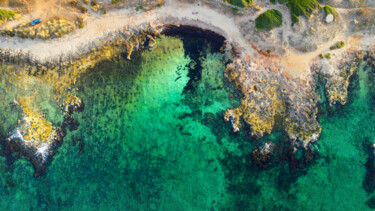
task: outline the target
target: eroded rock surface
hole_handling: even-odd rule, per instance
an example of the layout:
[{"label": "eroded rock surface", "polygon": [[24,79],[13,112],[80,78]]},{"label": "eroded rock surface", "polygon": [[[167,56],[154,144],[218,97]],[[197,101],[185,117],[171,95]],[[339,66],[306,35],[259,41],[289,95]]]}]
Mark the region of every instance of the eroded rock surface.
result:
[{"label": "eroded rock surface", "polygon": [[241,105],[237,108],[231,109],[227,109],[225,116],[225,120],[231,122],[234,131],[238,132],[241,128],[245,127],[249,128],[253,137],[259,138],[272,132],[276,124],[286,132],[293,143],[306,146],[313,141],[317,141],[321,130],[320,126],[316,119],[317,111],[316,105],[320,97],[315,92],[315,84],[313,78],[309,77],[305,80],[293,79],[283,72],[277,64],[271,62],[265,58],[260,58],[256,60],[247,57],[242,59],[237,59],[226,67],[226,75],[230,81],[234,81],[237,87],[242,93]]}]

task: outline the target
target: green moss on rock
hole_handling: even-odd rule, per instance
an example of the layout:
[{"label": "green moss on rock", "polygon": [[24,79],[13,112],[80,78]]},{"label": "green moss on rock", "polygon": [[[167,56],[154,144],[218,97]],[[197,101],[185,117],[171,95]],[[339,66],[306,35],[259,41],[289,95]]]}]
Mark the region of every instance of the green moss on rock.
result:
[{"label": "green moss on rock", "polygon": [[270,9],[260,15],[256,18],[256,27],[257,29],[266,30],[271,30],[277,27],[283,26],[282,25],[282,15],[280,11],[274,9]]}]

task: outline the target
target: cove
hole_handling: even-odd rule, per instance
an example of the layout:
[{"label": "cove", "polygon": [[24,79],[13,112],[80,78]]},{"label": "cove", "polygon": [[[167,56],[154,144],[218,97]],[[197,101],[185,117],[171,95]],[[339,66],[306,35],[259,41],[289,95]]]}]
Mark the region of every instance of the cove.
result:
[{"label": "cove", "polygon": [[[35,178],[33,168],[29,161],[15,153],[10,155],[13,159],[10,165],[2,154],[0,158],[0,207],[4,210],[28,210],[32,209],[61,210],[217,210],[340,210],[344,208],[366,210],[373,206],[374,190],[366,181],[366,176],[370,173],[371,157],[367,152],[367,145],[375,142],[373,82],[370,76],[374,71],[363,64],[351,81],[348,104],[332,111],[324,100],[324,90],[320,90],[323,99],[320,103],[320,122],[323,128],[321,139],[315,146],[317,155],[313,161],[305,165],[294,166],[287,157],[281,156],[269,168],[262,170],[255,166],[251,159],[253,150],[268,141],[278,144],[286,143],[286,135],[277,130],[259,140],[250,139],[245,132],[233,133],[230,124],[223,121],[224,109],[238,107],[241,96],[235,86],[222,75],[229,56],[219,52],[220,45],[198,36],[176,33],[171,36],[160,36],[152,50],[135,51],[131,61],[126,60],[126,55],[116,61],[100,63],[79,78],[73,92],[85,102],[85,111],[73,113],[74,122],[68,130],[63,143],[44,175]],[[59,122],[63,118],[49,100],[48,85],[34,87],[50,122]],[[6,120],[2,128],[10,130],[18,116],[9,107],[1,116]],[[10,100],[19,93],[8,93]]]},{"label": "cove", "polygon": [[[151,51],[135,52],[130,62],[123,58],[115,62],[103,62],[87,73],[81,76],[74,93],[84,101],[85,107],[83,112],[73,114],[74,121],[63,142],[44,176],[33,178],[31,165],[25,159],[16,159],[9,172],[3,161],[4,189],[1,206],[11,209],[36,208],[61,209],[104,209],[131,210],[180,209],[191,210],[216,208],[225,198],[225,176],[218,158],[224,157],[224,151],[221,145],[228,142],[231,129],[223,120],[223,114],[226,108],[238,106],[240,97],[234,85],[228,83],[223,75],[227,56],[217,50],[222,46],[199,37],[186,35],[162,36]],[[20,202],[14,203],[6,200],[14,197],[16,194]]]}]

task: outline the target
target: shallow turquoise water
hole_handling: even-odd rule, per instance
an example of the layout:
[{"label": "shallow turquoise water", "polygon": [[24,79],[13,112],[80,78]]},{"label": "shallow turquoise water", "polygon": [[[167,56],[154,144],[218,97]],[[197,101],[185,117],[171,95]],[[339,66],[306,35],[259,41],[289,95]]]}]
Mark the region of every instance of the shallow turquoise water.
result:
[{"label": "shallow turquoise water", "polygon": [[131,61],[106,62],[99,65],[81,78],[77,85],[80,90],[75,93],[85,102],[85,110],[81,113],[75,113],[74,118],[80,124],[77,130],[69,132],[45,175],[35,178],[31,164],[24,159],[15,157],[14,163],[8,166],[4,157],[0,157],[0,207],[4,210],[61,210],[232,210],[366,210],[370,208],[364,203],[373,195],[366,192],[362,185],[366,174],[365,164],[367,157],[363,144],[366,138],[375,143],[374,110],[369,99],[368,69],[362,66],[351,86],[349,104],[330,113],[322,101],[321,114],[319,120],[323,129],[321,138],[316,146],[319,156],[311,163],[303,168],[293,169],[287,161],[281,160],[266,170],[261,170],[251,164],[251,151],[265,141],[282,142],[285,138],[282,133],[276,132],[258,141],[252,140],[244,133],[232,134],[230,125],[222,120],[225,108],[238,106],[240,97],[235,87],[227,82],[223,75],[226,60],[224,55],[216,51],[218,46],[205,40],[187,36],[177,37],[162,37],[152,51],[139,52]]}]

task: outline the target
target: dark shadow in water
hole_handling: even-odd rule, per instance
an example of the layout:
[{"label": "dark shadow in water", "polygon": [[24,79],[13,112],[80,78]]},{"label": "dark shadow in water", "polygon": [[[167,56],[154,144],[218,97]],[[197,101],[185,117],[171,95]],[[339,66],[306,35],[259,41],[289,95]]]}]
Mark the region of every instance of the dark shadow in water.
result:
[{"label": "dark shadow in water", "polygon": [[221,47],[224,45],[225,38],[213,32],[201,30],[201,29],[189,26],[183,26],[177,27],[171,26],[163,30],[163,34],[180,38],[183,42],[183,44],[185,51],[185,56],[188,56],[193,62],[188,66],[189,70],[188,76],[190,79],[184,89],[184,94],[191,92],[194,93],[198,86],[201,79],[202,69],[202,60],[206,59],[206,54],[209,53],[219,52]]}]

